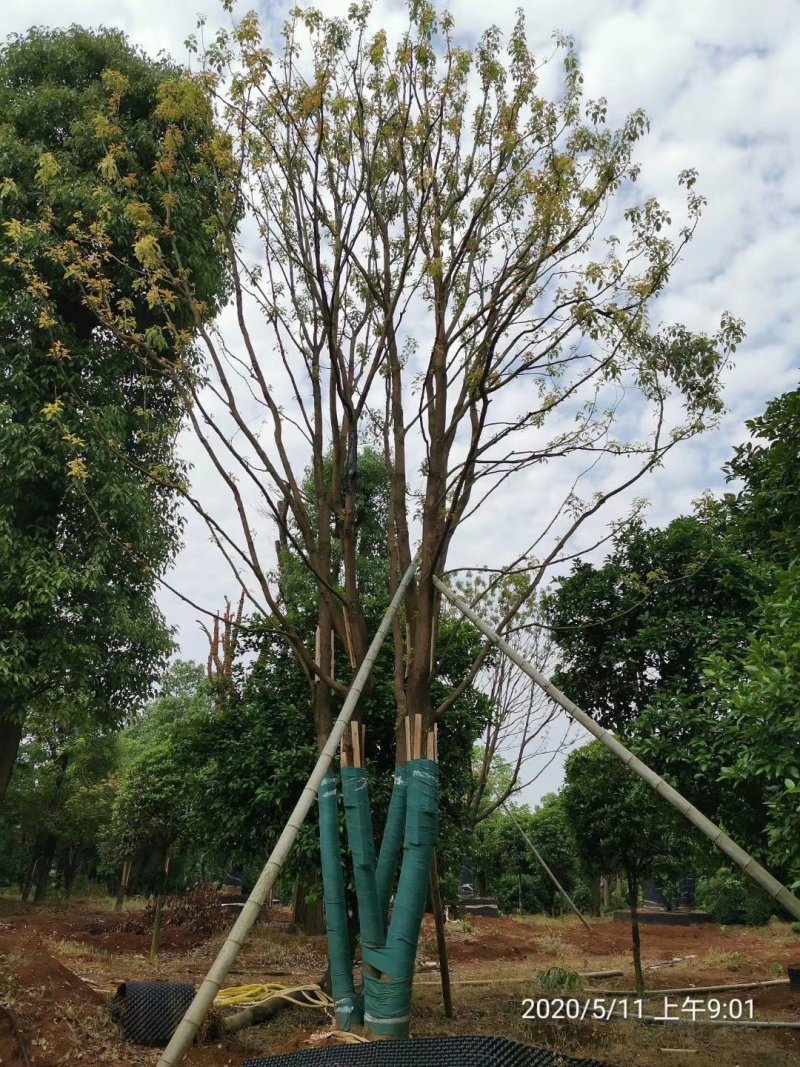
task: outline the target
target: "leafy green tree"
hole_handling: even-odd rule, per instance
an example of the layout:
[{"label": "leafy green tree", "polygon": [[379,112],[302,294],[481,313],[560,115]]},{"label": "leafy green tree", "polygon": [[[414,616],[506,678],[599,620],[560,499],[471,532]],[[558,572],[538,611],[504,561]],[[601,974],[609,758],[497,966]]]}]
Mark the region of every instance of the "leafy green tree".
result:
[{"label": "leafy green tree", "polygon": [[5,868],[0,875],[0,881],[18,881],[24,899],[35,888],[37,902],[43,898],[51,882],[51,870],[54,864],[59,874],[59,885],[69,894],[81,866],[89,870],[96,866],[98,840],[110,819],[113,790],[109,778],[116,764],[117,748],[114,734],[101,726],[88,713],[81,716],[73,706],[65,709],[55,705],[47,709],[36,709],[29,716],[25,736],[19,750],[17,772],[12,780],[0,825],[7,847]]},{"label": "leafy green tree", "polygon": [[642,968],[638,916],[639,885],[642,879],[665,867],[669,859],[679,867],[690,849],[687,835],[676,813],[604,746],[595,741],[571,753],[565,764],[565,783],[561,795],[565,813],[573,831],[578,856],[588,872],[597,875],[620,869],[625,875],[631,920],[633,960],[637,990],[642,994],[644,987]]},{"label": "leafy green tree", "polygon": [[693,517],[678,518],[663,529],[635,527],[618,537],[611,557],[600,567],[580,563],[552,592],[546,603],[564,659],[558,683],[607,727],[630,730],[637,753],[677,783],[683,792],[772,868],[795,885],[800,874],[797,846],[797,682],[794,669],[798,645],[797,559],[800,547],[795,514],[800,496],[800,469],[796,461],[800,440],[800,393],[796,390],[769,402],[763,415],[746,423],[753,439],[736,448],[724,472],[743,486],[720,499],[704,498]]},{"label": "leafy green tree", "polygon": [[546,794],[533,812],[522,806],[512,808],[514,818],[499,809],[477,826],[475,852],[473,860],[481,891],[496,896],[502,910],[509,912],[520,908],[528,913],[545,912],[552,914],[561,907],[561,896],[534,856],[520,831],[518,823],[533,842],[567,893],[572,897],[576,889],[582,889],[581,873],[576,856],[572,827],[567,818],[561,797],[556,794]]},{"label": "leafy green tree", "polygon": [[160,741],[137,752],[121,776],[114,801],[110,838],[118,858],[129,858],[137,865],[165,869],[175,850],[187,835],[192,791],[191,778],[187,777],[187,768],[169,741]]},{"label": "leafy green tree", "polygon": [[732,513],[732,532],[743,554],[783,569],[795,561],[800,553],[800,421],[800,389],[794,389],[770,401],[763,414],[745,423],[752,437],[734,450],[733,456],[724,469],[729,480],[739,480],[744,484],[737,494],[728,496],[725,503]]},{"label": "leafy green tree", "polygon": [[600,566],[578,561],[569,575],[557,580],[543,603],[562,659],[554,678],[557,685],[604,726],[617,731],[638,730],[641,715],[655,700],[674,694],[698,690],[705,657],[715,650],[744,646],[760,586],[759,573],[726,538],[724,528],[701,514],[677,518],[663,528],[647,528],[639,521],[616,535],[612,552]]},{"label": "leafy green tree", "polygon": [[[191,338],[197,322],[217,308],[225,284],[220,259],[203,219],[212,190],[174,175],[168,195],[155,171],[163,123],[155,114],[187,89],[180,71],[166,62],[151,62],[116,31],[93,32],[74,27],[65,31],[32,30],[0,46],[0,351],[0,801],[6,790],[27,715],[37,700],[75,701],[108,722],[119,721],[149,687],[171,644],[153,597],[156,580],[177,550],[180,524],[174,481],[183,477],[174,439],[184,408],[175,385],[159,368],[159,353],[191,359]],[[192,272],[193,304],[176,297],[171,310],[181,339],[159,340],[132,236],[147,218],[171,223],[175,236],[162,253]],[[91,303],[103,286],[114,287],[121,312],[137,319],[154,347],[132,351],[101,323]],[[77,218],[105,220],[93,246],[94,288],[80,283],[64,258]],[[209,129],[210,111],[184,119],[179,132],[190,155]],[[119,179],[116,191],[107,180],[113,171]]]},{"label": "leafy green tree", "polygon": [[[715,719],[725,724],[717,749],[723,780],[734,785],[734,796],[741,802],[730,806],[729,823],[747,834],[772,868],[786,876],[794,890],[800,887],[800,599],[797,594],[800,571],[800,560],[787,567],[774,592],[763,600],[762,614],[743,655],[729,658],[720,654],[711,658],[705,674],[706,686],[701,697],[714,712]],[[756,826],[742,801],[755,795],[760,817]]]}]

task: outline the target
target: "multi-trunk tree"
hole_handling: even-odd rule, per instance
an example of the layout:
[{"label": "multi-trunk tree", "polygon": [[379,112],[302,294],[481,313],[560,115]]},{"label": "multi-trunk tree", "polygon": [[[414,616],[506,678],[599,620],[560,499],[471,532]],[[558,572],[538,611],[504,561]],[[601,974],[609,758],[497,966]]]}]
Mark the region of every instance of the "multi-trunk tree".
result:
[{"label": "multi-trunk tree", "polygon": [[[505,626],[590,519],[720,412],[719,375],[742,327],[727,315],[713,336],[650,322],[650,310],[693,232],[703,204],[688,170],[679,179],[687,194],[687,218],[671,238],[669,213],[653,199],[635,197],[635,150],[648,125],[640,111],[609,129],[604,101],[584,101],[576,53],[567,39],[557,44],[564,80],[553,98],[540,89],[541,62],[530,52],[521,16],[506,37],[490,28],[472,48],[461,44],[450,17],[415,1],[398,40],[374,25],[368,5],[351,8],[346,20],[297,9],[288,17],[279,51],[267,50],[256,15],[248,14],[197,48],[199,71],[192,90],[163,93],[156,114],[164,130],[156,173],[168,206],[187,179],[226,244],[232,311],[214,328],[204,324],[200,300],[194,322],[207,352],[202,374],[187,360],[187,327],[173,315],[173,304],[195,301],[198,286],[190,263],[178,263],[180,226],[145,207],[127,175],[125,136],[114,136],[102,179],[115,196],[126,198],[133,223],[131,277],[144,287],[155,324],[141,323],[124,300],[124,285],[98,285],[89,247],[108,245],[102,217],[83,218],[62,245],[64,268],[84,286],[86,304],[121,342],[155,360],[180,390],[212,478],[228,493],[226,507],[218,512],[201,486],[186,490],[255,608],[274,619],[306,674],[319,743],[330,733],[334,697],[347,687],[332,670],[336,648],[354,665],[362,660],[370,638],[370,615],[358,571],[360,458],[367,444],[383,452],[389,476],[386,521],[389,592],[418,553],[418,573],[392,630],[396,752],[395,793],[377,855],[364,783],[362,716],[358,711],[344,754],[345,813],[358,893],[364,979],[363,1006],[347,974],[335,773],[319,796],[334,989],[340,1026],[362,1017],[374,1033],[407,1034],[414,958],[439,818],[434,730],[481,669],[486,649],[441,697],[434,684],[440,605],[433,577],[446,575],[453,540],[470,517],[515,486],[518,502],[541,468],[564,487],[553,510],[511,531],[488,566],[524,575],[520,596],[500,622]],[[265,514],[302,560],[319,591],[314,643],[293,627],[278,583],[269,578],[274,539],[263,534]],[[197,154],[187,154],[186,127],[213,106],[217,129]],[[617,415],[629,401],[646,432],[633,442],[616,438]],[[108,108],[111,122],[125,96],[111,81]],[[583,500],[577,491],[591,470],[593,479]],[[313,502],[303,487],[306,468],[314,486]],[[390,923],[386,906],[396,884]],[[615,213],[616,193],[628,206]]]}]

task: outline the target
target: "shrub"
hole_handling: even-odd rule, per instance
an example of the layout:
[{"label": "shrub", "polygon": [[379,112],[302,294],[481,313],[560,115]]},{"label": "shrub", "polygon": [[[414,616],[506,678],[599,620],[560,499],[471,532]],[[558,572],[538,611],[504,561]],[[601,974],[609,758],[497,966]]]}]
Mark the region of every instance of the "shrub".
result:
[{"label": "shrub", "polygon": [[757,926],[766,924],[774,913],[772,902],[761,889],[738,874],[725,868],[720,868],[714,874],[698,879],[697,892],[698,905],[711,913],[718,922],[725,924],[741,924]]},{"label": "shrub", "polygon": [[572,991],[581,989],[583,983],[579,974],[554,966],[538,972],[537,977],[537,984],[542,989],[558,991]]}]

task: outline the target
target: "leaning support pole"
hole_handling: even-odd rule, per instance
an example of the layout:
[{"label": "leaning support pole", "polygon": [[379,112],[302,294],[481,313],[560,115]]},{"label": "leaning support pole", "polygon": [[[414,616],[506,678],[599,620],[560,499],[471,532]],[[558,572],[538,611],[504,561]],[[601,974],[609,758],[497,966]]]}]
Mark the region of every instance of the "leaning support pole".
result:
[{"label": "leaning support pole", "polygon": [[562,886],[537,849],[519,821],[504,803],[501,808],[512,819],[523,838],[546,873],[557,889],[588,931],[592,932],[589,924]]},{"label": "leaning support pole", "polygon": [[455,595],[443,582],[434,576],[434,584],[450,602],[558,704],[698,829],[724,854],[796,919],[800,919],[800,901],[751,856],[740,847],[720,828],[713,823],[662,778],[639,759],[610,732],[597,724],[590,716],[567,697],[548,679],[522,657],[460,598]]},{"label": "leaning support pole", "polygon": [[213,1002],[239,952],[283,866],[299,831],[317,797],[318,790],[328,771],[385,638],[416,570],[418,555],[406,571],[398,587],[350,687],[342,708],[315,766],[285,827],[237,920],[189,1007],[158,1062],[157,1067],[178,1067],[200,1029]]}]

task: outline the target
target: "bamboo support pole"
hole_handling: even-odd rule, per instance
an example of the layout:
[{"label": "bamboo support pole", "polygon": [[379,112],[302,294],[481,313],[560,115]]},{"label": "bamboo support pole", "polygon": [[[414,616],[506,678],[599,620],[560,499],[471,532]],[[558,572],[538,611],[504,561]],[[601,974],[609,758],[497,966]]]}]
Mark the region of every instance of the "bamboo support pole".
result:
[{"label": "bamboo support pole", "polygon": [[[748,990],[785,985],[789,985],[789,978],[765,980],[754,980],[749,982],[728,984],[669,988],[664,989],[660,988],[646,991],[641,999],[647,1000],[656,999],[668,995],[691,994],[700,994]],[[623,997],[629,996],[634,997],[639,996],[635,990],[616,990],[601,988],[585,988],[585,993]]]},{"label": "bamboo support pole", "polygon": [[528,662],[441,581],[434,576],[433,582],[449,601],[526,674],[569,714],[698,829],[724,854],[796,919],[800,919],[800,900],[724,832],[654,771],[639,759],[608,730],[601,727],[584,711],[560,691],[551,681]]},{"label": "bamboo support pole", "polygon": [[320,784],[327,773],[372,669],[373,665],[415,572],[418,560],[418,553],[403,576],[351,685],[339,715],[289,819],[286,824],[250,895],[213,964],[158,1062],[157,1067],[178,1067],[199,1031],[214,1000],[259,914],[286,860],[298,833],[315,801]]},{"label": "bamboo support pole", "polygon": [[[452,979],[450,984],[458,986],[487,985],[526,984],[531,986],[536,984],[536,975],[514,976],[495,975],[490,978],[472,979]],[[624,975],[623,970],[616,969],[612,970],[585,972],[577,972],[579,978],[586,979],[620,977]],[[438,986],[439,983],[431,981],[423,981],[415,983],[415,988],[419,986]],[[603,992],[586,988],[582,992]]]},{"label": "bamboo support pole", "polygon": [[502,803],[501,808],[512,820],[527,844],[550,879],[570,907],[578,917],[587,931],[591,932],[591,928],[588,922],[584,917],[536,848],[520,822],[506,805]]}]

